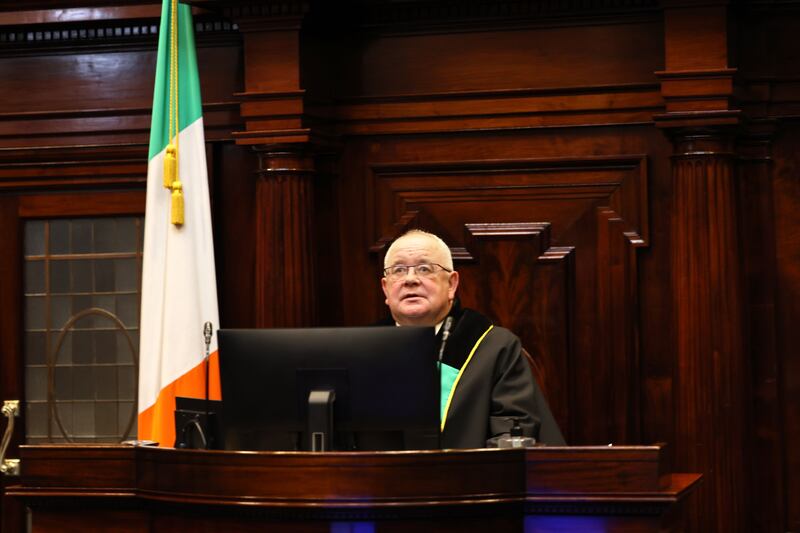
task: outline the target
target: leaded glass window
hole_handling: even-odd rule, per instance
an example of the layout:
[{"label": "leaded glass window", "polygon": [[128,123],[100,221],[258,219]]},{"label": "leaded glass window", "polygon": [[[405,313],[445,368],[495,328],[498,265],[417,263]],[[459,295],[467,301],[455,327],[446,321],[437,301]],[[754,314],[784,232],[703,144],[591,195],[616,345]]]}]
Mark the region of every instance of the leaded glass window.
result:
[{"label": "leaded glass window", "polygon": [[26,439],[28,443],[65,442],[117,442],[135,436],[138,338],[142,255],[143,217],[102,217],[27,221],[25,225],[24,248],[24,330]]}]

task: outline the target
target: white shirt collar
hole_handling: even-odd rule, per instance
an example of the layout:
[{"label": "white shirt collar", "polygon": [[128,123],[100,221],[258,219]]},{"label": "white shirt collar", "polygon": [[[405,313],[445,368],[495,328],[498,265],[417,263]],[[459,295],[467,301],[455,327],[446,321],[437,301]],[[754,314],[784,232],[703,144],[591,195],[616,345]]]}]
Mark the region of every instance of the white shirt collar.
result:
[{"label": "white shirt collar", "polygon": [[[444,320],[441,321],[435,325],[435,334],[439,335],[438,334],[444,322]],[[396,326],[400,327],[401,326],[400,324],[396,322]]]}]

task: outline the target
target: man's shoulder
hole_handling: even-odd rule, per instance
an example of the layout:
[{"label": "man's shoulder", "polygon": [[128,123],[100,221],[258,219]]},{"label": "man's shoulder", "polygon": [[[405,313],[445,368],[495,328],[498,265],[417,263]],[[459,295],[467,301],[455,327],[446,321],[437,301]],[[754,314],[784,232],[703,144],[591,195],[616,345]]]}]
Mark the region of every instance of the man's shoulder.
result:
[{"label": "man's shoulder", "polygon": [[508,329],[498,325],[487,316],[471,308],[461,308],[462,318],[470,327],[470,329],[477,330],[484,332],[488,331],[487,335],[497,339],[518,340],[518,336]]}]

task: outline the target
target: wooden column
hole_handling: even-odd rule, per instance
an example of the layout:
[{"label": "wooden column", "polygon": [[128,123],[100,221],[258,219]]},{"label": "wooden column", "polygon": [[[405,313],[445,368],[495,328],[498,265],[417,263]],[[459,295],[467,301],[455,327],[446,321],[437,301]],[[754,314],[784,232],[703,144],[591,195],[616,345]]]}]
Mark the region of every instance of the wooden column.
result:
[{"label": "wooden column", "polygon": [[741,122],[741,112],[734,103],[734,85],[736,70],[729,65],[729,13],[727,0],[713,0],[701,3],[678,0],[664,0],[665,71],[658,72],[666,112],[655,117],[658,126],[665,129],[673,141],[672,172],[671,258],[675,353],[674,374],[674,467],[704,474],[704,482],[689,505],[689,532],[742,532],[751,531],[748,494],[747,440],[745,436],[749,417],[744,320],[745,298],[739,229],[740,215],[738,207],[735,138]]},{"label": "wooden column", "polygon": [[[10,194],[1,194],[0,199],[0,228],[3,228],[3,237],[0,241],[0,293],[5,311],[0,314],[0,364],[2,368],[0,372],[0,406],[7,400],[20,400],[20,408],[24,409],[24,370],[22,333],[24,326],[22,312],[23,308],[22,287],[24,277],[22,256],[23,246],[23,223],[18,214],[18,198]],[[7,487],[18,482],[18,478],[6,477],[0,473],[0,531],[23,531],[25,520],[25,508],[20,502],[4,497]],[[25,419],[24,414],[15,420],[14,434],[5,458],[19,458],[19,445],[25,442]],[[0,415],[0,440],[4,434],[6,429],[6,418]]]},{"label": "wooden column", "polygon": [[731,139],[720,132],[700,131],[682,131],[675,136],[675,153],[673,158],[674,202],[671,226],[673,237],[672,264],[676,352],[675,467],[703,473],[706,480],[690,504],[691,530],[700,532],[749,531],[746,494],[745,427],[747,418],[743,336],[742,327],[743,298],[734,166]]},{"label": "wooden column", "polygon": [[783,415],[781,408],[781,391],[783,375],[781,352],[777,344],[776,325],[778,319],[777,286],[778,273],[773,181],[773,144],[778,126],[773,120],[752,120],[748,125],[746,133],[740,137],[737,145],[740,210],[740,232],[742,244],[747,325],[745,327],[749,382],[752,386],[751,403],[751,424],[746,429],[751,441],[749,469],[751,473],[751,510],[753,518],[750,530],[762,532],[777,532],[792,530],[791,526],[784,527],[786,512],[786,501],[784,469],[786,468],[784,442],[782,437]]},{"label": "wooden column", "polygon": [[256,239],[255,262],[255,327],[295,327],[312,325],[316,322],[314,270],[313,252],[315,248],[312,229],[313,225],[313,186],[314,166],[313,159],[296,146],[257,146],[260,164],[256,188],[255,211]]},{"label": "wooden column", "polygon": [[226,14],[237,23],[242,33],[244,58],[244,91],[236,95],[241,100],[240,111],[245,123],[245,130],[232,133],[238,145],[253,147],[259,157],[259,168],[255,170],[256,180],[254,210],[252,218],[255,225],[254,242],[254,326],[259,327],[291,327],[308,326],[316,324],[314,269],[313,255],[315,248],[314,239],[313,204],[315,169],[313,154],[312,129],[305,127],[305,92],[301,86],[300,30],[308,5],[299,1],[277,2],[234,1],[224,4]]}]

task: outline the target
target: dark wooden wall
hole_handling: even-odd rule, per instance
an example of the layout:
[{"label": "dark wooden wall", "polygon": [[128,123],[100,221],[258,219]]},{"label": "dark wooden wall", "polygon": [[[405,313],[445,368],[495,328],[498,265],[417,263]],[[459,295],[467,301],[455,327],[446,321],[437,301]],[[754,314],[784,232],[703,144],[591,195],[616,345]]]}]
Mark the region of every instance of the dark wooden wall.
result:
[{"label": "dark wooden wall", "polygon": [[[611,0],[278,2],[197,0],[198,36],[223,327],[357,325],[372,322],[384,312],[378,277],[383,248],[406,227],[421,226],[441,234],[451,246],[463,277],[461,297],[519,334],[537,362],[541,381],[570,444],[670,443],[675,471],[702,472],[706,479],[689,504],[689,531],[800,531],[800,329],[800,87],[800,1]],[[22,399],[21,227],[29,218],[142,212],[158,6],[126,1],[6,1],[0,10],[0,292],[4,304],[0,313],[0,397]],[[17,514],[6,501],[1,520],[13,531]]]}]

